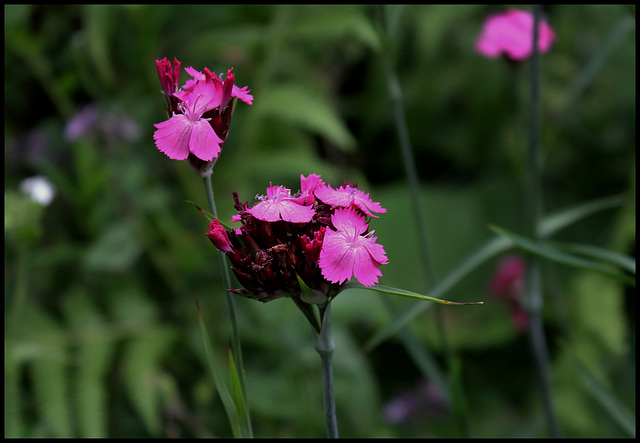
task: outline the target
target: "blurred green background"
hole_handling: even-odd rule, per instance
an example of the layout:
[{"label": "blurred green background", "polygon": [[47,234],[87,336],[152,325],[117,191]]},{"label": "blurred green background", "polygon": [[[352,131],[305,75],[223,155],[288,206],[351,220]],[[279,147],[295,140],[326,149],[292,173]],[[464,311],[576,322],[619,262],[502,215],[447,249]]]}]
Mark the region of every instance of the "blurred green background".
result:
[{"label": "blurred green background", "polygon": [[[206,239],[207,222],[186,200],[207,208],[203,183],[186,163],[170,160],[153,146],[153,124],[167,119],[154,59],[177,57],[185,66],[222,72],[233,66],[238,86],[249,86],[255,98],[252,107],[238,102],[227,141],[213,173],[213,187],[222,220],[234,214],[232,191],[250,202],[272,182],[298,190],[300,174],[320,173],[327,183],[357,182],[389,211],[371,223],[391,262],[382,268],[384,285],[422,292],[435,283],[426,280],[380,52],[390,50],[403,89],[409,130],[420,176],[426,228],[436,279],[441,278],[493,235],[485,226],[489,222],[523,233],[528,109],[528,62],[517,66],[479,56],[472,47],[487,15],[505,8],[496,5],[378,7],[388,24],[391,48],[382,47],[367,7],[342,5],[101,6],[5,5],[5,437],[230,437],[230,429],[205,360],[195,301],[199,302],[216,347],[224,352],[230,334],[215,247]],[[366,354],[361,345],[395,318],[378,295],[365,291],[346,291],[333,302],[334,364],[339,429],[342,437],[535,437],[547,435],[528,337],[513,326],[508,304],[491,296],[487,288],[499,257],[477,268],[442,298],[459,301],[486,301],[483,306],[441,307],[447,340],[459,366],[468,435],[395,336]],[[541,136],[545,213],[615,194],[631,194],[624,206],[600,212],[560,232],[554,239],[588,243],[635,257],[635,6],[553,5],[544,9],[558,40],[542,61]],[[544,319],[549,344],[554,401],[564,437],[613,437],[629,435],[575,367],[574,354],[602,388],[635,418],[635,290],[600,275],[545,262],[543,270],[545,300]],[[264,304],[236,298],[254,435],[258,437],[324,437],[320,361],[312,348],[309,326],[291,302],[283,299]],[[423,348],[447,368],[432,308],[411,322],[410,329]],[[19,190],[21,181],[36,174],[46,176],[58,191],[50,206],[38,206]],[[387,297],[399,313],[411,305],[411,301]],[[388,407],[400,404],[408,414],[392,419]]]}]

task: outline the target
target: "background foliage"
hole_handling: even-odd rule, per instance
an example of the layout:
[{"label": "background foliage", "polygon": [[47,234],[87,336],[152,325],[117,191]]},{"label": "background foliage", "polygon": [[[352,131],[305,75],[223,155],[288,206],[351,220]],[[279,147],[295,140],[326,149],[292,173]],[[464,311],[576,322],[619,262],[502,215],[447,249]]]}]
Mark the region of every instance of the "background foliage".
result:
[{"label": "background foliage", "polygon": [[[215,249],[205,237],[206,221],[185,200],[207,207],[203,184],[185,163],[168,160],[152,143],[153,124],[166,119],[154,59],[178,57],[186,66],[222,72],[233,65],[237,84],[251,86],[255,105],[238,104],[227,143],[214,171],[213,186],[222,220],[233,214],[231,191],[250,201],[271,182],[297,189],[300,174],[320,173],[328,183],[357,182],[389,211],[375,223],[376,234],[389,255],[381,284],[421,292],[435,282],[426,282],[380,56],[380,44],[366,7],[339,5],[108,6],[6,5],[5,16],[5,436],[44,437],[230,436],[229,425],[206,365],[195,305],[199,301],[215,345],[223,351],[230,336]],[[501,6],[383,6],[391,33],[421,185],[430,253],[438,280],[493,234],[485,227],[488,221],[518,232],[523,228],[528,69],[477,55],[472,48],[485,17]],[[635,6],[551,6],[544,10],[558,37],[542,64],[542,136],[545,213],[613,194],[627,193],[626,205],[595,214],[558,233],[553,239],[588,243],[635,257]],[[635,417],[635,290],[596,274],[544,262],[545,327],[549,341],[556,408],[563,434],[569,437],[612,437],[629,435],[596,395],[602,388]],[[384,300],[368,292],[348,291],[334,301],[335,377],[339,428],[343,437],[460,437],[464,430],[395,336],[365,353],[362,344],[393,319],[388,304],[400,311],[410,306],[410,300]],[[544,436],[545,428],[527,335],[513,327],[506,304],[488,295],[487,287],[498,257],[475,269],[443,298],[460,301],[485,300],[483,307],[442,307],[448,342],[459,365],[456,375],[464,395],[468,435],[479,437]],[[264,305],[240,298],[237,303],[254,435],[261,437],[314,437],[323,435],[321,374],[308,326],[293,304],[282,299]],[[411,331],[440,364],[446,360],[431,309],[410,322]],[[59,192],[50,207],[39,207],[18,191],[20,181],[37,173],[49,177]],[[392,423],[384,410],[408,394],[418,392],[409,417]]]}]

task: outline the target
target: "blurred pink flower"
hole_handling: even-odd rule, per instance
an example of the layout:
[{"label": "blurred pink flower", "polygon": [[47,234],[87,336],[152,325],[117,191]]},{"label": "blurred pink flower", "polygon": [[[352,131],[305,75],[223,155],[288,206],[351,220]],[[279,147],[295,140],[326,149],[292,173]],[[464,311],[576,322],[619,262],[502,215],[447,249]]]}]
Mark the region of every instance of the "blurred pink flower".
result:
[{"label": "blurred pink flower", "polygon": [[383,276],[378,267],[388,262],[383,246],[376,243],[377,238],[372,236],[373,231],[368,234],[364,235],[368,228],[365,217],[356,210],[351,208],[337,209],[331,217],[332,223],[336,230],[327,229],[324,235],[324,239],[318,263],[322,271],[322,275],[329,281],[340,284],[354,276],[363,286],[372,286],[378,282],[378,276]]},{"label": "blurred pink flower", "polygon": [[499,262],[490,282],[489,289],[490,293],[495,297],[503,300],[509,305],[511,322],[518,331],[526,331],[529,327],[529,318],[528,314],[522,307],[522,301],[526,268],[524,260],[519,255],[507,255]]},{"label": "blurred pink flower", "polygon": [[[503,54],[510,59],[516,61],[521,61],[529,57],[532,53],[533,14],[529,12],[514,8],[510,8],[505,12],[496,13],[488,17],[478,38],[475,45],[477,51],[488,58],[496,58]],[[547,53],[555,39],[555,33],[543,18],[539,25],[538,46],[540,53]]]},{"label": "blurred pink flower", "polygon": [[263,201],[248,209],[248,212],[256,218],[260,220],[271,222],[282,220],[295,223],[305,223],[311,221],[315,212],[312,206],[306,206],[299,204],[296,198],[292,197],[289,189],[283,186],[272,186],[267,189],[267,197]]},{"label": "blurred pink flower", "polygon": [[525,264],[523,259],[517,255],[506,255],[499,263],[490,283],[490,291],[492,295],[503,298],[513,298],[518,296],[522,291],[525,272]]},{"label": "blurred pink flower", "polygon": [[355,186],[346,184],[337,189],[333,189],[330,185],[320,186],[314,190],[316,197],[326,204],[347,208],[353,205],[358,208],[367,215],[378,218],[378,216],[372,214],[371,211],[381,213],[385,213],[386,209],[382,208],[379,202],[373,202],[368,193],[366,194]]}]

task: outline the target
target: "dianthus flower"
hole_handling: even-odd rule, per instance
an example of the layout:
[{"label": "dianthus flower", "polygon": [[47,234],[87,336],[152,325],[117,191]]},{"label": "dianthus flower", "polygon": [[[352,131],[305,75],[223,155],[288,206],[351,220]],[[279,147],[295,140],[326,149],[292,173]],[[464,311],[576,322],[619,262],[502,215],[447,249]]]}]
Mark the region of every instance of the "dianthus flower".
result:
[{"label": "dianthus flower", "polygon": [[338,189],[334,189],[327,185],[318,187],[314,192],[316,196],[324,203],[341,207],[355,207],[359,209],[365,214],[377,218],[371,211],[382,213],[386,212],[386,209],[382,208],[380,204],[371,200],[368,193],[366,194],[355,185],[346,183]]},{"label": "dianthus flower", "polygon": [[388,262],[383,246],[376,243],[377,238],[372,236],[373,231],[367,234],[368,226],[364,216],[353,208],[340,208],[335,211],[331,218],[335,231],[330,229],[326,231],[319,259],[319,264],[323,274],[329,281],[341,283],[353,277],[365,286],[372,286],[378,282],[378,276],[382,275],[379,270],[379,266]]},{"label": "dianthus flower", "polygon": [[184,70],[193,77],[179,89],[180,62],[174,58],[174,66],[166,58],[155,61],[159,77],[167,103],[168,120],[154,125],[156,129],[154,136],[157,148],[173,160],[188,160],[198,173],[204,174],[210,171],[221,150],[222,145],[226,139],[236,98],[252,105],[253,98],[247,87],[240,88],[235,85],[235,77],[233,69],[229,69],[224,80],[206,68],[201,72],[189,66]]},{"label": "dianthus flower", "polygon": [[298,199],[291,197],[290,190],[282,186],[272,186],[267,189],[267,196],[259,203],[247,211],[252,215],[257,218],[264,221],[273,222],[280,220],[295,223],[305,223],[311,221],[315,212],[311,206],[305,206],[298,203]]},{"label": "dianthus flower", "polygon": [[[212,221],[207,235],[214,245],[226,254],[232,265],[232,269],[243,288],[230,291],[265,302],[285,296],[295,297],[307,303],[316,304],[326,303],[339,293],[344,282],[354,277],[365,286],[373,286],[381,275],[379,267],[388,262],[383,246],[379,244],[369,231],[365,211],[345,200],[344,205],[324,203],[316,193],[325,186],[320,176],[312,173],[307,177],[301,175],[301,191],[292,196],[290,190],[283,186],[269,186],[266,197],[259,197],[257,203],[251,207],[246,203],[240,203],[237,193],[233,195],[238,213],[232,217],[231,222],[241,222],[241,227],[225,230],[216,218]],[[376,204],[377,213],[385,211],[380,205]]]},{"label": "dianthus flower", "polygon": [[[478,38],[475,45],[477,51],[488,58],[496,58],[502,55],[513,61],[522,61],[529,57],[533,51],[532,39],[533,21],[533,13],[510,7],[507,11],[494,14],[488,17]],[[539,24],[538,37],[538,48],[541,53],[547,53],[555,39],[555,33],[545,20],[541,19]]]}]

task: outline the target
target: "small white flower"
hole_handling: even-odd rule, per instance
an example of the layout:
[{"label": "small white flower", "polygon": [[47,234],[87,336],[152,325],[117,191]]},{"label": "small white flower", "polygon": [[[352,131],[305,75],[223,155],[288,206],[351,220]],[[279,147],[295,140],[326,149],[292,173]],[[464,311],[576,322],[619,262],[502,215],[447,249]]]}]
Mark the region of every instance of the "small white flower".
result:
[{"label": "small white flower", "polygon": [[26,179],[21,182],[20,187],[21,192],[28,195],[36,202],[43,206],[48,206],[55,196],[56,191],[54,185],[46,178],[42,176],[35,176]]}]

